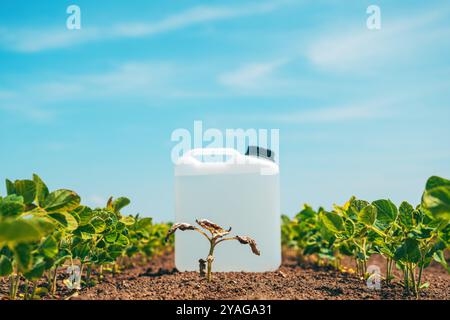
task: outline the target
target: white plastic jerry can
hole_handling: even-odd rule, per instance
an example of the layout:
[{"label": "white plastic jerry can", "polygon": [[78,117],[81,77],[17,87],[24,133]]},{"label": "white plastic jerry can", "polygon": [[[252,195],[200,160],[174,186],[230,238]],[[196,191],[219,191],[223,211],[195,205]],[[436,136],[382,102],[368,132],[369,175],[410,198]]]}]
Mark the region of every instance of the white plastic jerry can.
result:
[{"label": "white plastic jerry can", "polygon": [[[224,148],[191,149],[179,159],[175,167],[175,202],[176,222],[183,222],[196,225],[195,219],[207,219],[226,229],[232,227],[231,235],[247,236],[255,240],[261,253],[260,256],[254,255],[248,245],[241,244],[237,241],[225,241],[217,245],[214,251],[213,271],[236,271],[259,272],[276,270],[280,266],[281,260],[280,200],[279,179],[279,167],[274,161],[262,157],[243,155],[234,149]],[[182,231],[178,230],[175,235],[175,263],[178,270],[183,271],[199,271],[199,258],[207,259],[209,248],[209,243],[207,239],[196,231]]]}]

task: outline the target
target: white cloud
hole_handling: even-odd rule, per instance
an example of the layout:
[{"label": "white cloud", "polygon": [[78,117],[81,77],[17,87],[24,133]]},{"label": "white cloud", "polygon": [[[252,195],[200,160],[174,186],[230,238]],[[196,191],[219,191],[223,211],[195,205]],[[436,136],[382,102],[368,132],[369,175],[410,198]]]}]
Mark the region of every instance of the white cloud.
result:
[{"label": "white cloud", "polygon": [[235,7],[216,6],[218,7],[207,6],[195,7],[153,23],[132,23],[119,25],[114,28],[113,33],[118,36],[135,37],[146,36],[158,33],[166,32],[182,28],[201,23],[212,21],[216,21],[252,15],[268,13],[287,3],[287,1],[272,1],[270,2],[256,3],[248,5],[244,5]]},{"label": "white cloud", "polygon": [[374,119],[384,117],[388,115],[386,109],[378,107],[374,105],[349,105],[347,106],[311,109],[294,112],[289,112],[272,115],[270,119],[274,121],[299,124],[302,123],[334,123],[358,120]]},{"label": "white cloud", "polygon": [[50,49],[62,48],[72,46],[80,43],[87,42],[98,39],[103,36],[101,30],[92,27],[74,31],[61,28],[38,29],[38,28],[31,29],[9,30],[4,28],[0,29],[0,46],[9,50],[21,52],[37,52]]},{"label": "white cloud", "polygon": [[411,15],[405,14],[405,18],[388,20],[384,18],[381,30],[369,30],[363,25],[356,26],[338,31],[328,31],[323,35],[312,41],[306,53],[307,58],[315,65],[325,70],[336,71],[362,71],[386,66],[386,64],[406,61],[419,51],[428,49],[430,44],[439,45],[439,37],[449,37],[450,29],[436,26],[430,30],[429,26],[444,17],[443,13],[434,11],[418,15]]},{"label": "white cloud", "polygon": [[18,93],[14,91],[0,91],[0,111],[11,113],[15,113],[37,122],[45,122],[49,121],[53,118],[53,114],[46,110],[40,108],[30,101],[28,101],[28,97]]},{"label": "white cloud", "polygon": [[318,107],[302,107],[297,110],[288,110],[249,116],[252,120],[267,121],[272,123],[299,124],[321,124],[342,123],[354,121],[373,120],[397,116],[401,111],[397,107],[409,97],[398,95],[395,96],[383,98],[377,97],[365,101],[344,103],[339,105]]},{"label": "white cloud", "polygon": [[146,37],[187,27],[213,21],[219,21],[253,15],[269,13],[286,4],[293,3],[289,0],[283,0],[281,1],[255,2],[251,4],[236,6],[203,6],[195,7],[167,17],[155,22],[131,22],[118,24],[108,28],[90,27],[84,27],[80,30],[68,30],[61,28],[11,30],[0,28],[0,46],[14,51],[25,52],[36,52],[50,49],[63,48],[82,43],[100,40],[104,40],[117,38]]},{"label": "white cloud", "polygon": [[218,93],[197,85],[197,78],[204,80],[209,67],[204,65],[196,65],[190,66],[164,61],[130,61],[115,65],[101,72],[61,74],[60,73],[30,74],[30,78],[25,78],[14,86],[14,90],[0,90],[0,111],[16,114],[35,122],[47,122],[52,120],[62,112],[68,103],[72,106],[74,102],[83,104],[88,103],[101,106],[106,104],[98,102],[120,101],[124,102],[137,101],[139,106],[151,106],[158,99],[184,99],[217,97]]},{"label": "white cloud", "polygon": [[287,63],[286,59],[285,60],[272,61],[263,63],[253,63],[245,65],[235,70],[225,72],[219,75],[218,78],[218,82],[233,89],[242,90],[263,90],[270,86],[273,86],[277,81],[274,77],[274,73],[278,68]]}]

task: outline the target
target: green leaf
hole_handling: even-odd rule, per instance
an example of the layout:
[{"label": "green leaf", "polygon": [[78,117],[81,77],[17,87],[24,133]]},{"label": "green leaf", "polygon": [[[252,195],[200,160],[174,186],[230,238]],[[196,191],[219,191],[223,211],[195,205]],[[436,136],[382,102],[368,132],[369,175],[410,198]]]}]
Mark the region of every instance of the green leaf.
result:
[{"label": "green leaf", "polygon": [[396,261],[411,263],[417,263],[420,261],[421,257],[420,249],[418,240],[410,238],[407,238],[403,243],[396,251],[394,257]]},{"label": "green leaf", "polygon": [[17,265],[19,272],[26,272],[31,266],[32,261],[31,246],[27,244],[22,243],[15,246],[13,250],[14,254],[14,260]]},{"label": "green leaf", "polygon": [[94,227],[95,231],[95,233],[102,233],[106,228],[106,224],[103,219],[102,219],[99,217],[94,217],[90,222],[90,224]]},{"label": "green leaf", "polygon": [[430,189],[423,194],[422,201],[422,206],[430,212],[433,216],[433,217],[437,219],[450,220],[450,186],[441,186]]},{"label": "green leaf", "polygon": [[36,188],[36,196],[37,204],[41,207],[43,207],[45,202],[46,197],[49,195],[49,191],[46,185],[45,184],[38,175],[34,174],[33,175],[33,180],[35,184]]},{"label": "green leaf", "polygon": [[116,225],[116,231],[118,232],[122,232],[125,228],[126,227],[124,223],[123,225],[123,223],[119,221]]},{"label": "green leaf", "polygon": [[39,248],[41,252],[45,257],[50,258],[54,258],[57,256],[58,252],[59,251],[57,242],[54,237],[50,236],[48,236],[48,237],[44,239]]},{"label": "green leaf", "polygon": [[121,209],[130,204],[130,200],[128,198],[124,197],[120,197],[112,202],[112,207],[115,213],[120,212]]},{"label": "green leaf", "polygon": [[403,202],[402,202],[399,208],[399,221],[401,225],[408,228],[412,228],[414,225],[414,209],[412,205],[405,201]]},{"label": "green leaf", "polygon": [[[312,209],[312,207],[307,204],[304,204],[304,206],[302,210],[295,216],[299,221],[308,220],[316,217],[317,213]],[[288,219],[290,220],[289,217]]]},{"label": "green leaf", "polygon": [[79,225],[85,225],[89,223],[93,216],[93,210],[86,206],[80,206],[74,210],[75,213],[78,214],[79,220],[80,218]]},{"label": "green leaf", "polygon": [[78,234],[82,233],[89,234],[95,234],[96,232],[95,228],[90,224],[85,224],[87,225],[80,226],[77,228],[76,233]]},{"label": "green leaf", "polygon": [[372,205],[368,205],[361,210],[358,216],[358,220],[364,224],[369,225],[373,225],[375,222],[377,215],[377,211],[376,207]]},{"label": "green leaf", "polygon": [[40,232],[42,236],[48,235],[49,233],[53,232],[55,228],[55,224],[49,221],[49,219],[36,217],[36,218],[29,219],[25,220],[30,223]]},{"label": "green leaf", "polygon": [[322,220],[324,224],[327,229],[334,233],[339,233],[345,230],[343,219],[337,214],[333,212],[329,212],[325,211],[322,215]]},{"label": "green leaf", "polygon": [[115,244],[121,246],[127,246],[129,244],[129,240],[125,235],[121,234],[117,239]]},{"label": "green leaf", "polygon": [[450,272],[450,266],[449,268],[446,258],[445,260],[445,255],[443,250],[438,250],[440,251],[434,252],[433,257],[434,260],[440,264],[446,269],[449,274]]},{"label": "green leaf", "polygon": [[23,213],[25,209],[25,205],[23,203],[23,199],[22,197],[12,196],[6,196],[8,197],[2,199],[0,202],[0,218],[16,217]]},{"label": "green leaf", "polygon": [[354,199],[350,202],[350,208],[352,212],[356,215],[362,210],[369,205],[370,205],[370,203],[364,200]]},{"label": "green leaf", "polygon": [[45,269],[46,265],[45,261],[41,260],[32,266],[30,270],[24,273],[24,277],[28,280],[30,281],[34,281],[38,280],[43,276]]},{"label": "green leaf", "polygon": [[40,231],[34,224],[27,220],[21,219],[15,220],[7,220],[0,222],[0,248],[2,243],[7,244],[30,242],[36,241],[41,239],[42,235]]},{"label": "green leaf", "polygon": [[427,191],[433,189],[437,187],[446,186],[450,187],[450,180],[436,176],[432,176],[427,180],[425,190]]},{"label": "green leaf", "polygon": [[153,223],[153,219],[151,218],[143,218],[138,220],[138,224],[139,228],[146,229],[151,227]]},{"label": "green leaf", "polygon": [[397,207],[395,206],[396,205],[389,200],[380,199],[371,203],[376,207],[377,211],[377,221],[379,221],[383,224],[389,224],[396,220],[398,213]]},{"label": "green leaf", "polygon": [[120,219],[120,223],[121,222],[127,226],[133,225],[135,222],[135,221],[134,217],[130,216],[126,216],[128,217],[123,217]]},{"label": "green leaf", "polygon": [[57,212],[53,213],[49,213],[48,216],[50,218],[58,223],[69,231],[72,231],[77,229],[78,227],[78,223],[75,218],[74,216],[69,213],[65,212]]},{"label": "green leaf", "polygon": [[110,243],[114,243],[117,239],[118,237],[118,233],[114,232],[112,233],[108,233],[106,236],[105,234],[105,238],[104,238],[106,242]]},{"label": "green leaf", "polygon": [[33,180],[16,180],[14,184],[16,192],[16,194],[22,196],[24,199],[24,203],[26,204],[30,204],[34,202],[36,195],[36,186]]},{"label": "green leaf", "polygon": [[12,273],[13,269],[11,261],[7,256],[3,255],[1,255],[0,258],[0,277],[4,277],[8,276]]},{"label": "green leaf", "polygon": [[81,200],[79,196],[74,192],[69,190],[61,189],[53,192],[48,195],[44,203],[44,207],[48,212],[56,211],[60,212],[73,210],[79,206]]},{"label": "green leaf", "polygon": [[124,247],[119,245],[112,245],[108,247],[108,254],[112,259],[116,259],[117,257],[121,256],[124,250]]},{"label": "green leaf", "polygon": [[13,182],[7,179],[6,180],[6,187],[7,195],[11,195],[16,194],[16,192],[15,187]]}]

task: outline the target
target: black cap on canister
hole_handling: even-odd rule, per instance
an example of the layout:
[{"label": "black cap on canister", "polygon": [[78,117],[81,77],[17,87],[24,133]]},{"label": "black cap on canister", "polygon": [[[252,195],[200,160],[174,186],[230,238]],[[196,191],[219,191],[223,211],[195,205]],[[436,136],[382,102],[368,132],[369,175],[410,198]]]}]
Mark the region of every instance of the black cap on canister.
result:
[{"label": "black cap on canister", "polygon": [[275,162],[275,154],[272,150],[264,148],[257,146],[248,146],[247,151],[245,154],[245,155],[258,157],[267,159],[271,161]]}]

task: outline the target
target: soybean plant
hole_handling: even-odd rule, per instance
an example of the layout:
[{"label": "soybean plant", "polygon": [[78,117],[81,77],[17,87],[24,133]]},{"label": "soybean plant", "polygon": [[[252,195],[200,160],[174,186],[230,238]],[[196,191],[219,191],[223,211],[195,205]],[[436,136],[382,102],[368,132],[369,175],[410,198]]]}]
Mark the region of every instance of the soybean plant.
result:
[{"label": "soybean plant", "polygon": [[[255,241],[249,237],[245,236],[224,237],[231,232],[231,226],[227,231],[218,225],[206,219],[196,220],[196,222],[204,231],[193,225],[186,223],[175,223],[169,230],[166,237],[166,242],[169,238],[169,236],[173,234],[177,230],[185,231],[186,230],[193,230],[198,232],[204,236],[209,241],[210,247],[206,260],[202,259],[199,260],[200,275],[205,275],[205,266],[207,270],[206,276],[209,283],[212,279],[212,264],[214,260],[214,248],[220,243],[226,241],[235,240],[243,244],[248,244],[254,254],[259,256],[260,252]],[[209,236],[205,231],[210,232]]]}]

